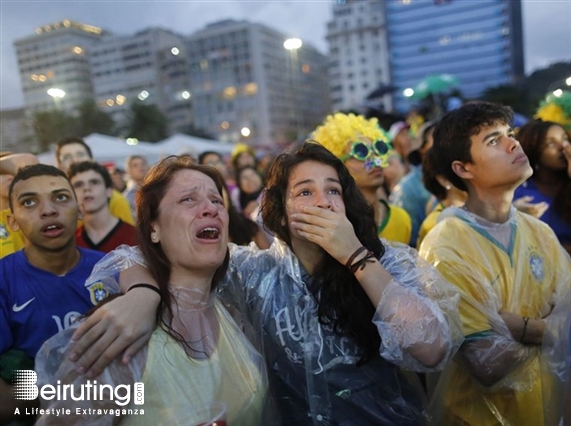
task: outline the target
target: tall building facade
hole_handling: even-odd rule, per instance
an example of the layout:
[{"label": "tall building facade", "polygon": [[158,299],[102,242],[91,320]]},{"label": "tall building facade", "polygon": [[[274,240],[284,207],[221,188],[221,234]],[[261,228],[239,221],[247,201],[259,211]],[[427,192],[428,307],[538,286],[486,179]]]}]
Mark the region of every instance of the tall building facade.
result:
[{"label": "tall building facade", "polygon": [[[365,105],[367,96],[380,87],[387,87],[390,83],[390,74],[384,6],[382,1],[352,0],[346,0],[333,4],[333,18],[327,25],[327,33],[326,37],[329,48],[329,64],[330,90],[333,109],[338,110],[357,109]],[[390,93],[377,99],[377,107],[388,111],[392,109]]]},{"label": "tall building facade", "polygon": [[[95,100],[100,108],[111,115],[124,131],[130,104],[134,102],[156,105],[169,119],[169,133],[201,130],[223,141],[243,141],[255,146],[270,146],[303,138],[320,123],[330,111],[326,57],[307,43],[292,50],[285,50],[285,35],[263,25],[244,21],[228,20],[209,25],[202,30],[185,37],[164,29],[148,28],[133,35],[115,36],[96,27],[65,20],[59,23],[39,28],[37,34],[14,42],[19,63],[25,102],[27,112],[61,108],[72,114],[83,100]],[[50,87],[66,93],[63,97],[52,97],[47,92]]]},{"label": "tall building facade", "polygon": [[284,45],[285,35],[263,25],[244,21],[225,20],[210,25],[188,37],[186,44],[190,61],[190,73],[195,126],[216,136],[219,140],[233,142],[242,141],[255,146],[270,146],[303,137],[320,123],[329,111],[326,57],[306,43],[294,50],[285,50]]},{"label": "tall building facade", "polygon": [[156,105],[169,119],[170,132],[184,131],[184,127],[191,124],[192,114],[188,68],[188,61],[183,37],[170,31],[158,28],[149,28],[130,36],[117,36],[108,38],[104,42],[90,48],[88,52],[92,79],[96,102],[104,111],[110,114],[119,126],[124,125],[130,106],[135,102]]},{"label": "tall building facade", "polygon": [[500,85],[517,84],[524,78],[524,68],[521,5],[521,0],[385,0],[392,82],[399,90],[395,91],[394,98],[396,109],[404,112],[412,106],[411,101],[402,94],[403,89],[412,88],[427,75],[445,73],[454,75],[460,82],[459,88],[465,98],[478,98],[487,88]]},{"label": "tall building facade", "polygon": [[84,100],[93,99],[94,94],[87,54],[87,49],[101,41],[108,34],[100,28],[68,20],[63,21],[37,28],[34,35],[19,39],[14,42],[27,113],[58,108],[70,112]]}]

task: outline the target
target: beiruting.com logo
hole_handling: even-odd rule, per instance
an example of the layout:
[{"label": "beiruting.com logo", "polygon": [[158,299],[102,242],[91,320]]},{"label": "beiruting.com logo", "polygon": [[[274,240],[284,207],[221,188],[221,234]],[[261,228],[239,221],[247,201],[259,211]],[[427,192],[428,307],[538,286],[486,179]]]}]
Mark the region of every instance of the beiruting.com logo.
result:
[{"label": "beiruting.com logo", "polygon": [[[39,396],[41,400],[72,401],[97,401],[101,402],[114,401],[119,407],[125,407],[131,404],[131,390],[133,390],[132,400],[134,405],[144,405],[144,382],[135,382],[133,386],[120,384],[115,386],[99,383],[95,380],[78,385],[70,384],[63,384],[58,380],[55,385],[47,384],[37,387],[37,373],[32,370],[14,370],[14,380],[13,395],[16,400],[34,400]],[[118,415],[131,415],[144,414],[143,409],[97,409],[98,404],[94,402],[94,408],[76,408],[73,414]],[[27,408],[25,414],[58,414],[71,414],[71,408],[62,409],[66,411],[56,413],[55,410],[45,409],[31,409]],[[58,404],[58,406],[71,406],[72,402],[65,404]]]}]

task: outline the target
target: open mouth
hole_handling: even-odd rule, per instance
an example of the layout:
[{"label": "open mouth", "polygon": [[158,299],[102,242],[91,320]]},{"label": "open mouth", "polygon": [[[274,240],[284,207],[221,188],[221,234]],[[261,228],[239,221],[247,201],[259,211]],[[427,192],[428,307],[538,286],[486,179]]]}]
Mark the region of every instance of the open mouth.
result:
[{"label": "open mouth", "polygon": [[212,227],[208,227],[203,229],[196,234],[197,238],[201,239],[210,240],[215,240],[219,238],[220,233],[219,229]]},{"label": "open mouth", "polygon": [[60,235],[63,231],[63,226],[62,226],[58,224],[50,224],[41,229],[42,234],[49,237],[55,237]]}]

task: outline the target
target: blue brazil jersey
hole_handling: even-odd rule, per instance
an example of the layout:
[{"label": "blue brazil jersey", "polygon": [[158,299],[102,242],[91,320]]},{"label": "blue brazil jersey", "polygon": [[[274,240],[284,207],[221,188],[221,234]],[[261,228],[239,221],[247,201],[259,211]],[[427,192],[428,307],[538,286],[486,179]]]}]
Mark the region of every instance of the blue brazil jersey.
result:
[{"label": "blue brazil jersey", "polygon": [[41,345],[52,336],[70,326],[75,318],[85,312],[104,298],[106,293],[102,285],[96,284],[87,289],[84,285],[94,266],[105,254],[79,247],[81,258],[77,265],[63,276],[57,276],[50,272],[32,266],[28,261],[22,249],[0,260],[0,355],[10,349],[19,349],[25,352],[29,357],[34,358]]}]

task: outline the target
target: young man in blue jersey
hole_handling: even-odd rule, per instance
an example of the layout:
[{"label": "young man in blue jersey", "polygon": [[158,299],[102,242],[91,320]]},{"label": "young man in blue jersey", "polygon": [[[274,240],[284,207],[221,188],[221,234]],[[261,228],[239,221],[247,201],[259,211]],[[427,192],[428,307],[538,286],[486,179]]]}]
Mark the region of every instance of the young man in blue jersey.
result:
[{"label": "young man in blue jersey", "polygon": [[21,408],[35,401],[16,401],[12,396],[11,376],[16,369],[33,369],[33,359],[43,343],[53,335],[71,325],[75,318],[84,313],[107,295],[102,286],[98,285],[86,289],[84,284],[94,265],[103,257],[102,253],[76,247],[75,234],[78,215],[78,204],[69,180],[62,171],[52,166],[38,164],[19,169],[9,188],[9,202],[12,213],[7,220],[13,231],[21,230],[25,238],[25,248],[0,260],[0,367],[2,374],[0,381],[0,424],[8,423],[14,416],[16,407],[20,407],[20,413],[26,412]]}]

